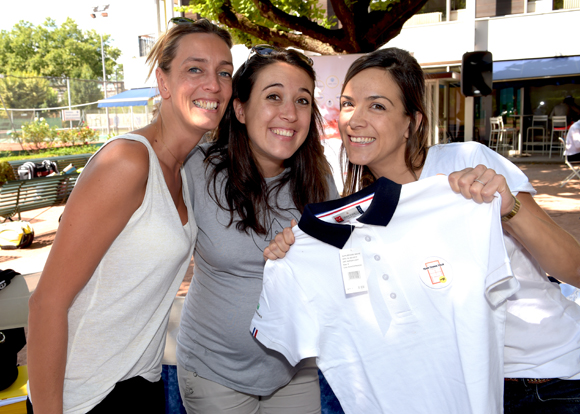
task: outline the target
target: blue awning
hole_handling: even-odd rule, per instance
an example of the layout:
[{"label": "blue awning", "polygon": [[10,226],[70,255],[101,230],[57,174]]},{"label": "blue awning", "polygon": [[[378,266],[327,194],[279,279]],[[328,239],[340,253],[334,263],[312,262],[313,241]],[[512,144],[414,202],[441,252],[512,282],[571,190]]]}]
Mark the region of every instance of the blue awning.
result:
[{"label": "blue awning", "polygon": [[147,105],[148,101],[158,95],[158,88],[141,88],[139,89],[135,89],[129,90],[108,98],[104,99],[98,101],[98,108],[109,107],[141,106]]},{"label": "blue awning", "polygon": [[506,81],[526,79],[554,77],[580,75],[580,56],[573,56],[569,57],[560,57],[536,59],[509,61],[493,61],[493,81]]}]

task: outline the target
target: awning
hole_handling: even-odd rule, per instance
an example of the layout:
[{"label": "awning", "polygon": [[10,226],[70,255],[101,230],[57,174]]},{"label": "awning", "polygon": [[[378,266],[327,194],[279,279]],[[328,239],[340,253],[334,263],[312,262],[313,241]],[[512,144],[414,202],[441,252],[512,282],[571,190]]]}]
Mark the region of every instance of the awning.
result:
[{"label": "awning", "polygon": [[153,87],[154,88],[144,88],[128,90],[114,96],[104,99],[98,101],[98,108],[109,107],[141,106],[147,105],[148,101],[158,95],[158,89]]},{"label": "awning", "polygon": [[493,61],[493,81],[508,81],[539,78],[543,78],[580,75],[580,56],[573,56],[569,57],[560,57],[536,59],[509,61]]}]

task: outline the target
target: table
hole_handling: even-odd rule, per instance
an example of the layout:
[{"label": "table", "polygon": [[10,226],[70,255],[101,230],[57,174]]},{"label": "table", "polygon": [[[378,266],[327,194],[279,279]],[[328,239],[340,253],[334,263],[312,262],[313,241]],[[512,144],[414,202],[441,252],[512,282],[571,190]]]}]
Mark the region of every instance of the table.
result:
[{"label": "table", "polygon": [[0,329],[9,329],[27,326],[28,322],[28,301],[31,294],[35,289],[41,274],[41,272],[24,275],[16,275],[8,286],[0,291]]}]

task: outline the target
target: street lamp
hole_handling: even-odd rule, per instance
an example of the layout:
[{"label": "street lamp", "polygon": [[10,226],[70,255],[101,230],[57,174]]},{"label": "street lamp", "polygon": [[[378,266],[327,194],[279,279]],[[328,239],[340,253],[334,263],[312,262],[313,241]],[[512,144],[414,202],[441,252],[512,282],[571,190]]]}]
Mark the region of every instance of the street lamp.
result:
[{"label": "street lamp", "polygon": [[[105,62],[105,58],[103,42],[102,31],[99,31],[101,45],[102,65],[103,77],[104,97],[106,100],[107,96],[106,71]],[[99,14],[103,17],[108,17],[108,12],[109,4],[106,5],[93,7],[93,13],[89,14],[92,18],[96,18]],[[105,107],[106,112],[107,124],[107,135],[110,135],[110,127],[109,112],[108,107]]]}]

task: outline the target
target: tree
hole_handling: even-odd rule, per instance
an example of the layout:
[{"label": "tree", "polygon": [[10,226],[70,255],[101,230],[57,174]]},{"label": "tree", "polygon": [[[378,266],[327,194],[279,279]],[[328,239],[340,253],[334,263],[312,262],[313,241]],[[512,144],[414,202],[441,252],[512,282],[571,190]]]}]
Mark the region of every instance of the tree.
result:
[{"label": "tree", "polygon": [[45,108],[58,106],[58,97],[55,91],[51,87],[49,81],[40,77],[33,73],[23,72],[15,72],[14,75],[6,76],[0,80],[0,94],[8,108]]},{"label": "tree", "polygon": [[[95,30],[85,31],[81,30],[75,22],[69,17],[59,28],[54,20],[48,18],[43,25],[35,26],[28,22],[22,21],[15,25],[11,31],[1,30],[0,35],[0,73],[8,74],[17,71],[27,71],[34,72],[42,76],[97,79],[102,79],[101,43],[99,34]],[[103,43],[105,50],[105,62],[107,75],[115,73],[116,65],[116,60],[121,54],[120,50],[107,44],[110,39],[110,35],[103,35]]]},{"label": "tree", "polygon": [[[94,80],[87,80],[89,77],[88,73],[91,69],[85,66],[81,72],[81,79],[71,79],[70,83],[71,105],[83,104],[97,101],[103,98],[103,92],[101,89],[101,83]],[[68,93],[64,92],[62,97],[63,101],[63,106],[69,105],[68,98]],[[96,104],[85,108],[86,109],[91,109],[96,108]]]},{"label": "tree", "polygon": [[207,18],[218,21],[231,29],[236,41],[247,45],[266,42],[281,47],[290,46],[323,54],[364,53],[375,50],[399,34],[405,21],[420,10],[427,0],[329,0],[336,17],[327,18],[319,0],[279,0],[274,3],[272,0],[190,0],[189,5],[176,9],[180,11],[197,13]]}]

